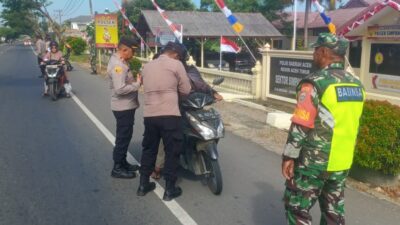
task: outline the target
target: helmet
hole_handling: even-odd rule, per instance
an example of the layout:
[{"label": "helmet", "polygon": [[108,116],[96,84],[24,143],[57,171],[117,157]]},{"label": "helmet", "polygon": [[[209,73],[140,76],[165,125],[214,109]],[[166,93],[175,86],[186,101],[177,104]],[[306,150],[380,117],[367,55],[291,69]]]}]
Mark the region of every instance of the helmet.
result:
[{"label": "helmet", "polygon": [[58,43],[55,41],[51,41],[49,45],[51,49],[51,47],[56,47],[58,50]]},{"label": "helmet", "polygon": [[161,51],[161,52],[168,51],[173,51],[177,53],[179,57],[179,60],[183,63],[185,63],[188,59],[188,53],[186,48],[184,44],[173,42],[169,42]]}]

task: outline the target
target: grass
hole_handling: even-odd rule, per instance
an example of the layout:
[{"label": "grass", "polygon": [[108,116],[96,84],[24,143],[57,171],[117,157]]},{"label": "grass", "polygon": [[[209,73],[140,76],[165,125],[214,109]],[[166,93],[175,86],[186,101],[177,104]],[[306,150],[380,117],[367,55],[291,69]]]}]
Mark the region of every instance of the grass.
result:
[{"label": "grass", "polygon": [[83,54],[79,55],[71,54],[70,59],[72,62],[83,63],[88,63],[89,61],[89,54]]}]

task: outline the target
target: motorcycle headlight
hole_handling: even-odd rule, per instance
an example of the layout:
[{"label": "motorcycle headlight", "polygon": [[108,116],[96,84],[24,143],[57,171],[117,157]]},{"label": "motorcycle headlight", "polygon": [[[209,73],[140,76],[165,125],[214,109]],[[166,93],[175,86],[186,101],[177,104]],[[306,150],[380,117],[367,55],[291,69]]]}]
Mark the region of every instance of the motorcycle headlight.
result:
[{"label": "motorcycle headlight", "polygon": [[197,124],[197,129],[196,129],[201,135],[205,140],[211,140],[211,139],[215,138],[215,136],[214,131],[206,126],[199,124]]},{"label": "motorcycle headlight", "polygon": [[190,121],[191,124],[197,132],[199,132],[202,137],[206,140],[210,140],[215,138],[216,136],[213,130],[213,129],[210,128],[204,125],[194,117],[191,114],[187,113],[186,113],[187,116]]}]

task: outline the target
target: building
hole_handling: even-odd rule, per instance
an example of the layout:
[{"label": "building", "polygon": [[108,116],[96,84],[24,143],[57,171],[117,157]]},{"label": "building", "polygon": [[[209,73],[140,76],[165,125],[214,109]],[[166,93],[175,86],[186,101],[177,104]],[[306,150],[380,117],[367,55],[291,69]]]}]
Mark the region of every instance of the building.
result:
[{"label": "building", "polygon": [[349,61],[364,84],[369,96],[377,99],[388,100],[395,103],[400,104],[400,10],[400,0],[387,0],[389,1],[376,2],[349,19],[345,24],[338,29],[338,34],[346,37],[352,40],[349,52]]},{"label": "building", "polygon": [[[370,5],[379,2],[376,0],[349,0],[345,5],[338,9],[325,12],[330,17],[337,28],[341,27],[351,18],[367,9]],[[314,42],[319,33],[324,32],[329,32],[328,28],[322,19],[318,12],[310,12],[308,15],[308,43]],[[296,24],[297,28],[296,49],[304,49],[308,48],[304,45],[304,29],[305,25],[304,20],[305,16],[305,12],[297,12],[297,20]],[[293,23],[294,17],[292,12],[288,12],[281,15],[281,16],[286,23]],[[282,30],[285,28],[282,20],[277,20],[272,23],[277,29]],[[291,48],[291,36],[284,41],[282,45],[285,50]]]},{"label": "building", "polygon": [[67,23],[68,21],[71,25],[70,27],[72,30],[85,31],[88,24],[90,24],[92,21],[92,17],[90,16],[77,16],[79,17],[72,18],[66,21]]},{"label": "building", "polygon": [[[169,19],[179,26],[182,31],[184,40],[195,40],[194,42],[200,43],[200,53],[198,57],[201,61],[200,66],[204,67],[204,44],[211,39],[218,39],[222,36],[226,37],[237,38],[237,34],[233,30],[223,13],[219,12],[178,11],[168,11],[167,14]],[[170,30],[166,23],[160,15],[158,11],[152,10],[142,10],[142,12],[137,25],[137,30],[146,41],[150,47],[162,46],[169,41],[173,41],[175,37]],[[239,34],[246,39],[256,39],[263,43],[272,42],[283,38],[282,34],[260,13],[234,13],[239,22],[243,24],[244,30]]]}]

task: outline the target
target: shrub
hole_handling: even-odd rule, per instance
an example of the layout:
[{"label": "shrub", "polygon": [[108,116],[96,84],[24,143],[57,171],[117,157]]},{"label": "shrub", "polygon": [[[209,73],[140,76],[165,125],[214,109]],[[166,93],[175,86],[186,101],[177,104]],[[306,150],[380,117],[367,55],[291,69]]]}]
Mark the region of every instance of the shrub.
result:
[{"label": "shrub", "polygon": [[66,40],[66,41],[70,46],[71,44],[72,51],[75,55],[79,55],[83,53],[87,46],[87,45],[86,41],[82,38],[78,37],[68,37]]},{"label": "shrub", "polygon": [[355,155],[354,162],[362,167],[371,169],[382,172],[385,174],[396,175],[400,174],[400,107],[391,104],[386,101],[381,101],[369,100],[365,102],[363,114],[361,118],[359,136],[358,136]]},{"label": "shrub", "polygon": [[133,58],[129,61],[129,65],[130,69],[131,70],[134,77],[138,74],[141,69],[142,65],[141,61],[135,57]]}]

